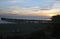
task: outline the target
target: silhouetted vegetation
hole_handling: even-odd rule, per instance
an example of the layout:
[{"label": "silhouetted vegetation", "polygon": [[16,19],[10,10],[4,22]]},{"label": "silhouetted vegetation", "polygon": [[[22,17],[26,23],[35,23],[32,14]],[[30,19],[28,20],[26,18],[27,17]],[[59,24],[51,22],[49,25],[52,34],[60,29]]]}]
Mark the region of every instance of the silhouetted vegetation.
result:
[{"label": "silhouetted vegetation", "polygon": [[55,37],[59,37],[60,39],[60,15],[56,15],[58,16],[53,16],[52,19],[53,31],[53,32],[52,36]]},{"label": "silhouetted vegetation", "polygon": [[[41,39],[47,39],[47,38],[50,38],[45,33],[44,31],[45,31],[45,29],[47,26],[51,26],[49,23],[48,24],[47,23],[43,24],[42,22],[41,24],[0,24],[0,32],[4,32],[1,34],[2,36],[1,38],[4,38],[5,39],[6,38],[6,39],[40,39],[41,38]],[[30,33],[30,34],[26,34],[22,36],[22,35],[19,34],[26,32],[26,33]],[[3,37],[3,36],[6,36],[6,37]],[[44,29],[42,30],[42,29]],[[25,28],[25,29],[24,29]],[[41,29],[40,28],[41,28]],[[29,29],[30,29],[30,30]],[[4,34],[5,33],[5,34]],[[11,34],[11,35],[10,34]],[[10,35],[10,36],[9,35]]]}]

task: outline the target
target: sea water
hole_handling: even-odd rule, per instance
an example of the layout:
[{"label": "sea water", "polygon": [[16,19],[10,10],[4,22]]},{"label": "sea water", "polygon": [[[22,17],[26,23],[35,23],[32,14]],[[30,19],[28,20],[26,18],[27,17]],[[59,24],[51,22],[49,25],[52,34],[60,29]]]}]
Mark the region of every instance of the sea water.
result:
[{"label": "sea water", "polygon": [[4,16],[0,16],[0,23],[11,23],[13,22],[2,21],[1,18],[5,18],[14,19],[22,19],[33,20],[52,20],[48,18],[50,17],[38,16],[21,16],[9,15],[2,15]]}]

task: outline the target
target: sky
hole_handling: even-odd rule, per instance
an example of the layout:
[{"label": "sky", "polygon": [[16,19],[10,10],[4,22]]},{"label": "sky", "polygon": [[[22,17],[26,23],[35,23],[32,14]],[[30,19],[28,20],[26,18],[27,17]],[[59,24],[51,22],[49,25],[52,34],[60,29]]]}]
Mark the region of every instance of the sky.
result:
[{"label": "sky", "polygon": [[0,14],[10,14],[21,15],[24,16],[22,15],[27,16],[51,16],[55,15],[60,14],[60,0],[0,0]]}]

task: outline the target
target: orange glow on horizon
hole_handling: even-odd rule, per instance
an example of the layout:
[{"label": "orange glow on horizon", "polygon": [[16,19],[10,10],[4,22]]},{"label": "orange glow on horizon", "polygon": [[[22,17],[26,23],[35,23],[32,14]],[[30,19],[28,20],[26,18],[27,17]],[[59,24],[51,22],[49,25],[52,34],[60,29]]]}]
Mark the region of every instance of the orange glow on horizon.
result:
[{"label": "orange glow on horizon", "polygon": [[[58,14],[54,14],[50,13],[52,14],[44,13],[40,13],[42,14],[36,13],[34,14],[21,14],[23,16],[46,16],[51,17],[56,15]],[[19,15],[20,15],[20,14],[16,14]]]},{"label": "orange glow on horizon", "polygon": [[53,16],[58,15],[56,14],[48,14],[48,16],[52,17]]}]

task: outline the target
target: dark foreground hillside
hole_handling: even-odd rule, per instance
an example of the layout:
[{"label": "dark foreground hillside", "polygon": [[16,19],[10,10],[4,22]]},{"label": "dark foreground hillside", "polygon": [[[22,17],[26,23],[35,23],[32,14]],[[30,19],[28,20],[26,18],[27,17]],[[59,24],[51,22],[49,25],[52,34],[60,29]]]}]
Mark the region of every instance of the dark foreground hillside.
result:
[{"label": "dark foreground hillside", "polygon": [[52,26],[50,22],[50,24],[48,23],[43,23],[45,24],[41,23],[39,24],[0,24],[0,39],[51,39],[52,38],[51,35],[53,27]]}]

